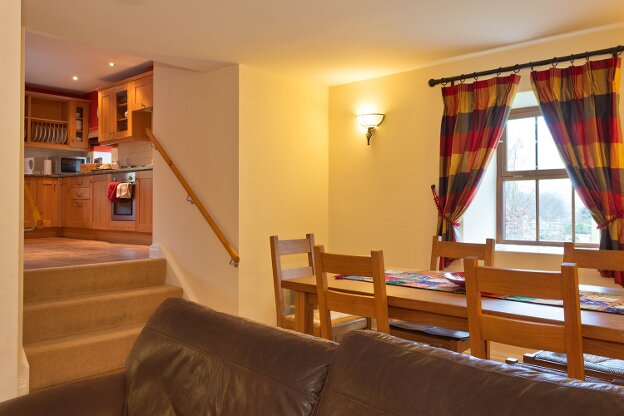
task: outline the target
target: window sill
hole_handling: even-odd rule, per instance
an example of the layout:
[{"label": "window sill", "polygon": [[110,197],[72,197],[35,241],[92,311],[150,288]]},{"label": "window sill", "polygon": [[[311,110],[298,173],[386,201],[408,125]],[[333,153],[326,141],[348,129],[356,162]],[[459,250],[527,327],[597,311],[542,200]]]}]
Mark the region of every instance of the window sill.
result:
[{"label": "window sill", "polygon": [[496,244],[495,250],[498,252],[519,253],[543,254],[550,255],[563,255],[563,247],[553,246],[529,245],[523,245],[501,244]]}]

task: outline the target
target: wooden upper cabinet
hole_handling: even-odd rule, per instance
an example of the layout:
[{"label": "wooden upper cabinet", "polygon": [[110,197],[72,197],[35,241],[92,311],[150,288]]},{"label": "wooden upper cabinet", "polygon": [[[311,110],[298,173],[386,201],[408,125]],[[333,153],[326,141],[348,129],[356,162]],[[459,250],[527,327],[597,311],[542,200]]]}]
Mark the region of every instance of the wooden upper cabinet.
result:
[{"label": "wooden upper cabinet", "polygon": [[152,93],[153,79],[151,72],[146,75],[137,76],[108,89],[99,90],[98,94],[99,98],[100,130],[99,140],[100,144],[113,144],[130,140],[148,140],[146,129],[151,128],[152,116],[151,111],[141,111],[152,107]]},{"label": "wooden upper cabinet", "polygon": [[78,149],[83,150],[88,148],[88,121],[89,101],[61,96],[34,92],[25,92],[25,133],[23,139],[26,146],[59,149]]},{"label": "wooden upper cabinet", "polygon": [[138,111],[148,109],[153,107],[153,77],[149,76],[135,81],[131,83],[131,88],[133,91],[133,97],[132,111]]}]

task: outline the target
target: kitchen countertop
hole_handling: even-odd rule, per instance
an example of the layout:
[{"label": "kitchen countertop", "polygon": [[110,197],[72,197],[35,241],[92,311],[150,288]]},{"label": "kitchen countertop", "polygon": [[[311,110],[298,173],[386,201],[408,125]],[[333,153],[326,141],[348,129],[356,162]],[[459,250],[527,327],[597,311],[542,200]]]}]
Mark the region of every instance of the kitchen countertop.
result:
[{"label": "kitchen countertop", "polygon": [[115,169],[101,170],[97,170],[88,172],[70,173],[48,175],[38,174],[24,174],[25,177],[46,178],[60,178],[71,177],[86,176],[99,175],[120,173],[133,172],[144,171],[148,171],[153,170],[153,166],[146,166],[142,167],[136,167]]}]

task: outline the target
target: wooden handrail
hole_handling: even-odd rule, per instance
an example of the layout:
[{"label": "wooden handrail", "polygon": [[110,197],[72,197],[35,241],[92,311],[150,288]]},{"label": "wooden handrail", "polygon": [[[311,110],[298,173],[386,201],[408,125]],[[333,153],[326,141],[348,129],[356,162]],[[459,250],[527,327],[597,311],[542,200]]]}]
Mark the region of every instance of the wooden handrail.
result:
[{"label": "wooden handrail", "polygon": [[42,216],[35,203],[29,188],[25,186],[24,189],[25,202],[27,203],[32,211],[33,215],[33,226],[29,228],[24,228],[24,231],[29,232],[36,230],[37,228],[41,228],[43,224]]},{"label": "wooden handrail", "polygon": [[241,260],[237,252],[231,244],[218,225],[214,220],[188,182],[172,160],[160,142],[149,127],[146,130],[147,135],[168,166],[169,166],[176,177],[200,212],[224,247],[231,257],[230,263],[236,268]]}]

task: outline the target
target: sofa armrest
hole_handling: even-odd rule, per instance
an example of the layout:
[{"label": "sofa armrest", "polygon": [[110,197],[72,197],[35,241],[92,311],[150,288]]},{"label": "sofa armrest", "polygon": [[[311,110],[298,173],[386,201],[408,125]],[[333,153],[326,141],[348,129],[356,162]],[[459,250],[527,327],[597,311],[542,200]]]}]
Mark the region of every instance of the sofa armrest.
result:
[{"label": "sofa armrest", "polygon": [[117,372],[111,374],[58,386],[38,391],[0,403],[0,416],[58,416],[77,415],[100,416],[121,416],[124,410],[125,402],[125,372]]}]

